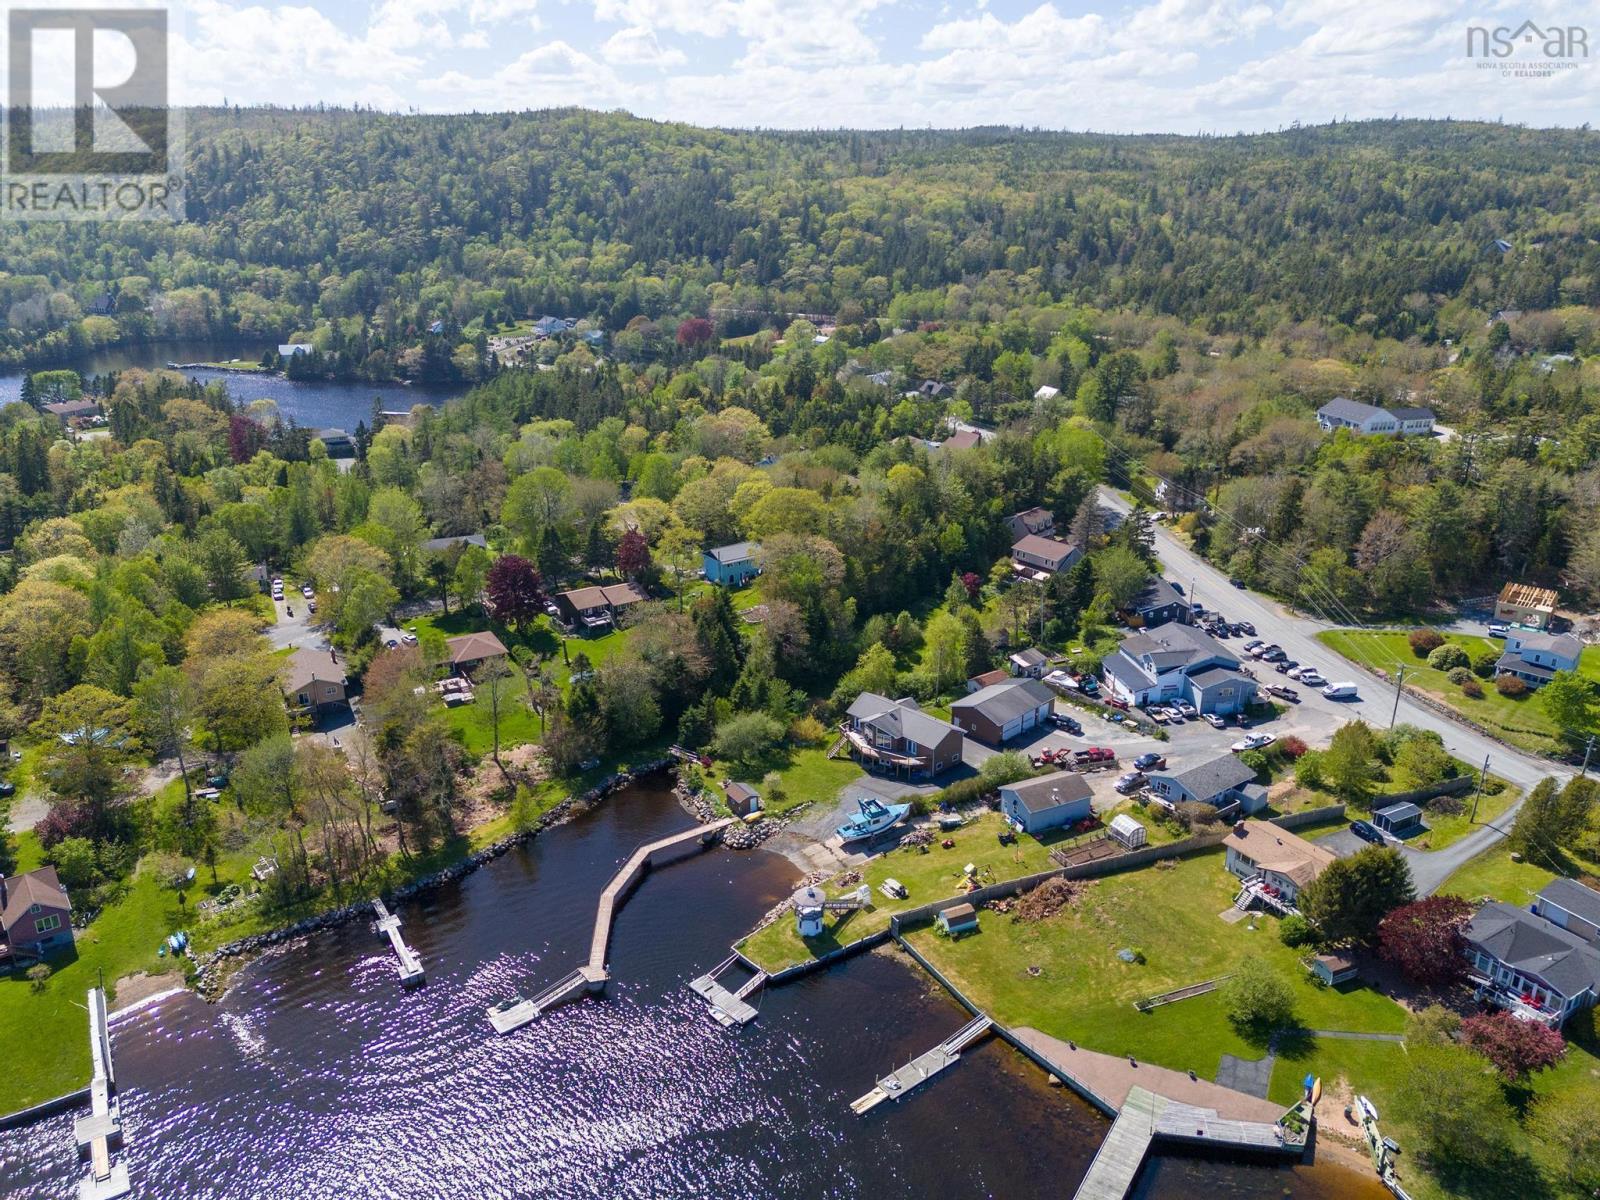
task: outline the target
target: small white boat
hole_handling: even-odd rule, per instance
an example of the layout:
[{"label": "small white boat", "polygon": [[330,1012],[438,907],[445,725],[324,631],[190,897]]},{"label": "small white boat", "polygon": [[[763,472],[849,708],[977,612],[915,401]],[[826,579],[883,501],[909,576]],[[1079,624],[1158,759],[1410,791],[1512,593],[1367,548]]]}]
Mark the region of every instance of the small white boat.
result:
[{"label": "small white boat", "polygon": [[858,815],[849,822],[837,828],[837,833],[844,842],[864,839],[889,828],[904,817],[910,810],[910,804],[886,805],[876,797],[866,796],[858,801]]},{"label": "small white boat", "polygon": [[1357,1108],[1369,1119],[1375,1122],[1379,1119],[1378,1112],[1375,1107],[1365,1096],[1357,1095],[1355,1101]]}]

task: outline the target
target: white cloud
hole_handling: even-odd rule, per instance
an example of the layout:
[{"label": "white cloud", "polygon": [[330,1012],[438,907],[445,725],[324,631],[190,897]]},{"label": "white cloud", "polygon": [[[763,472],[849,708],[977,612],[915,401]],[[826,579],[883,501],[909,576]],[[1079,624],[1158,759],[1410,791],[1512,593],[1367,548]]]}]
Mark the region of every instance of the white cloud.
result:
[{"label": "white cloud", "polygon": [[688,60],[681,50],[662,46],[653,31],[645,27],[635,26],[620,30],[609,38],[601,47],[600,58],[613,65],[641,66],[663,68],[682,65]]}]

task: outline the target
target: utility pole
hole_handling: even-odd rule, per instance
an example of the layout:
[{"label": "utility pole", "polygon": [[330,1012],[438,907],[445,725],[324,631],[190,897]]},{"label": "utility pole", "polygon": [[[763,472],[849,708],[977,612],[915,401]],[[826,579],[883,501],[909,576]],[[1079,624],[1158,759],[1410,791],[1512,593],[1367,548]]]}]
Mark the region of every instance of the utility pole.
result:
[{"label": "utility pole", "polygon": [[1490,758],[1487,754],[1480,774],[1480,778],[1478,788],[1475,794],[1471,816],[1469,822],[1475,825],[1479,801],[1485,789],[1487,772],[1489,766]]},{"label": "utility pole", "polygon": [[1596,740],[1596,736],[1591,734],[1587,739],[1584,759],[1582,768],[1580,772],[1580,778],[1586,777]]},{"label": "utility pole", "polygon": [[1395,696],[1388,728],[1393,729],[1397,716],[1398,704],[1400,700],[1404,678],[1407,668],[1401,665],[1397,672]]}]

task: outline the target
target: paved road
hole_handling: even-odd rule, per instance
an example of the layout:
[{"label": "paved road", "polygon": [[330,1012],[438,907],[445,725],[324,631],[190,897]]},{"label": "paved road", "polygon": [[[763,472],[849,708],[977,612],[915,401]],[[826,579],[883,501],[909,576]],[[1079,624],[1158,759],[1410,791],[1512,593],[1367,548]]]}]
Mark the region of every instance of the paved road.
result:
[{"label": "paved road", "polygon": [[[1332,702],[1319,693],[1301,687],[1300,723],[1307,730],[1322,728],[1321,736],[1301,734],[1309,743],[1324,744],[1342,722],[1359,718],[1378,729],[1388,728],[1393,711],[1396,721],[1437,732],[1452,755],[1480,767],[1487,757],[1490,771],[1528,791],[1543,777],[1571,775],[1570,771],[1542,759],[1511,750],[1403,695],[1395,710],[1395,692],[1315,640],[1316,633],[1338,627],[1291,612],[1268,597],[1230,585],[1225,575],[1185,546],[1165,526],[1155,526],[1156,550],[1169,579],[1185,588],[1193,599],[1220,612],[1230,621],[1250,621],[1261,639],[1279,644],[1291,658],[1317,666],[1328,680],[1357,682],[1361,696],[1353,702]],[[1484,825],[1443,850],[1430,852],[1405,849],[1420,895],[1432,892],[1455,869],[1504,838],[1520,802],[1493,825]],[[1101,488],[1102,502],[1119,514],[1127,514],[1131,504],[1109,489]],[[1392,670],[1398,664],[1391,661],[1371,664]]]}]

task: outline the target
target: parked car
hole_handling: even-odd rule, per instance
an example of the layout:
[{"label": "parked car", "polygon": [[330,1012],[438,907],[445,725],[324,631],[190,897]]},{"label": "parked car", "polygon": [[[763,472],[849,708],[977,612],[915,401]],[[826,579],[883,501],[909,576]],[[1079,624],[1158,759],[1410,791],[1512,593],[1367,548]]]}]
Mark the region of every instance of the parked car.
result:
[{"label": "parked car", "polygon": [[1281,685],[1269,685],[1265,690],[1270,694],[1291,703],[1299,704],[1300,700],[1299,694],[1295,689]]},{"label": "parked car", "polygon": [[1116,755],[1112,749],[1105,747],[1088,747],[1074,752],[1074,758],[1081,762],[1102,762],[1115,761]]},{"label": "parked car", "polygon": [[1353,700],[1358,698],[1358,685],[1353,682],[1344,682],[1331,683],[1322,689],[1324,695],[1329,699],[1342,700]]},{"label": "parked car", "polygon": [[1256,633],[1256,629],[1254,625],[1247,621],[1233,623],[1232,627],[1235,632],[1243,635],[1253,637]]},{"label": "parked car", "polygon": [[1162,710],[1171,724],[1183,724],[1185,719],[1183,713],[1178,709],[1171,706],[1167,706]]},{"label": "parked car", "polygon": [[1373,825],[1367,821],[1358,819],[1350,822],[1350,831],[1359,838],[1370,843],[1381,845],[1385,841],[1382,833]]},{"label": "parked car", "polygon": [[407,645],[418,645],[418,638],[416,634],[410,631],[402,632],[401,641]]},{"label": "parked car", "polygon": [[1152,752],[1147,752],[1136,757],[1133,761],[1133,765],[1141,771],[1153,769],[1158,770],[1166,768],[1166,760],[1162,755]]},{"label": "parked car", "polygon": [[1127,702],[1115,697],[1107,697],[1104,702],[1111,707],[1119,710],[1126,711],[1129,707]]},{"label": "parked car", "polygon": [[16,789],[14,784],[8,780],[0,780],[0,796],[9,797],[15,794]]},{"label": "parked car", "polygon": [[1261,733],[1248,735],[1239,741],[1234,743],[1230,748],[1235,754],[1263,748],[1273,743],[1276,739],[1274,734]]},{"label": "parked car", "polygon": [[1146,710],[1147,715],[1158,725],[1168,725],[1169,721],[1164,708],[1152,707]]},{"label": "parked car", "polygon": [[1275,664],[1275,670],[1279,673],[1294,676],[1300,665],[1297,660],[1291,659],[1285,659]]},{"label": "parked car", "polygon": [[1145,776],[1139,772],[1130,772],[1121,776],[1115,781],[1114,788],[1119,794],[1127,795],[1142,788],[1147,781]]},{"label": "parked car", "polygon": [[1082,726],[1076,719],[1065,714],[1053,713],[1050,718],[1052,723],[1075,735],[1082,735]]},{"label": "parked car", "polygon": [[1287,653],[1280,648],[1272,647],[1264,651],[1261,656],[1263,661],[1274,663],[1287,660]]},{"label": "parked car", "polygon": [[1084,693],[1089,696],[1097,696],[1099,692],[1097,680],[1093,676],[1085,674],[1078,677],[1077,682]]},{"label": "parked car", "polygon": [[1495,622],[1488,625],[1488,635],[1493,638],[1503,639],[1509,636],[1509,627],[1503,623]]},{"label": "parked car", "polygon": [[1217,714],[1213,713],[1207,713],[1203,715],[1205,721],[1215,728],[1222,729],[1226,727],[1226,720]]},{"label": "parked car", "polygon": [[1259,639],[1255,639],[1245,642],[1242,648],[1247,654],[1248,653],[1265,646],[1265,642]]},{"label": "parked car", "polygon": [[1174,706],[1186,719],[1195,719],[1198,715],[1198,710],[1190,703],[1186,701],[1177,701]]},{"label": "parked car", "polygon": [[1315,668],[1308,668],[1300,674],[1300,680],[1304,685],[1315,688],[1325,686],[1327,681]]},{"label": "parked car", "polygon": [[400,644],[397,638],[390,637],[390,638],[385,639],[384,644],[386,648],[397,648]]}]

